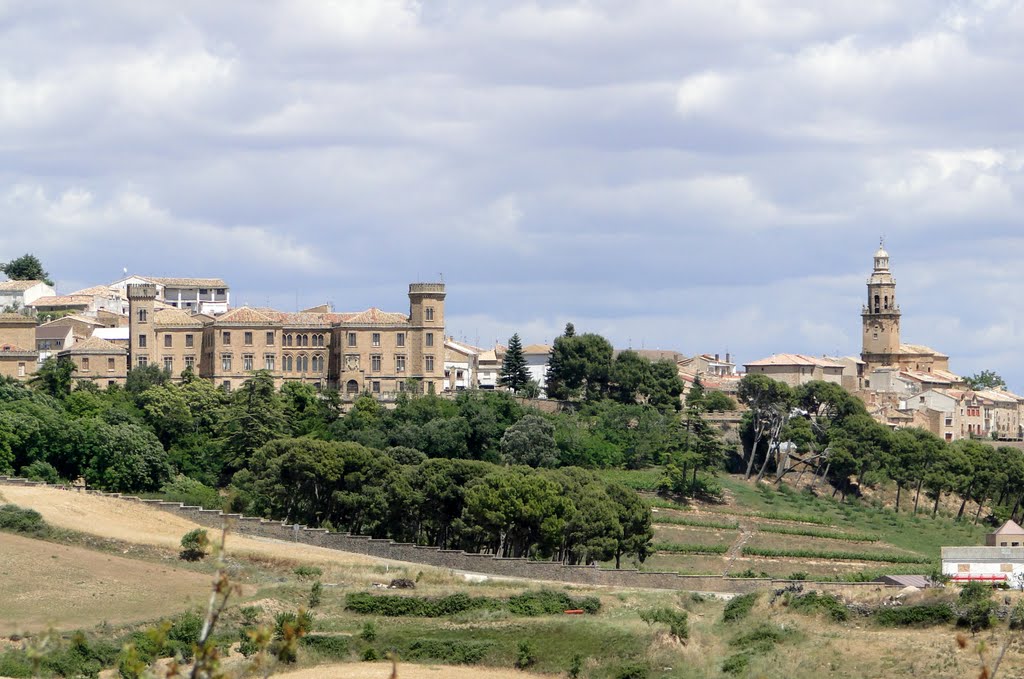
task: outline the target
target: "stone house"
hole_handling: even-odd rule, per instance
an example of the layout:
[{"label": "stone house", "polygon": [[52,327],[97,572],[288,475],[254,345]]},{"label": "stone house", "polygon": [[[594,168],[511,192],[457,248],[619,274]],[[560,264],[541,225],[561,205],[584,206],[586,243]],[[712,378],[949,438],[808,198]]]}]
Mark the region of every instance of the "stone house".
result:
[{"label": "stone house", "polygon": [[77,367],[72,377],[77,380],[89,380],[103,387],[118,385],[123,386],[126,382],[128,366],[127,359],[128,353],[125,349],[98,337],[91,337],[76,343],[69,348],[58,353],[59,358],[69,360]]},{"label": "stone house", "polygon": [[29,306],[39,298],[56,294],[54,288],[44,282],[36,280],[7,280],[0,283],[0,311],[6,308],[18,310]]},{"label": "stone house", "polygon": [[35,335],[36,321],[32,318],[16,313],[0,313],[0,375],[21,380],[27,379],[36,372],[38,357],[38,352],[35,348]]},{"label": "stone house", "polygon": [[777,354],[766,358],[745,364],[746,374],[763,374],[771,378],[785,383],[792,387],[799,386],[808,382],[818,380],[842,385],[844,365],[828,358],[820,358],[799,354]]}]

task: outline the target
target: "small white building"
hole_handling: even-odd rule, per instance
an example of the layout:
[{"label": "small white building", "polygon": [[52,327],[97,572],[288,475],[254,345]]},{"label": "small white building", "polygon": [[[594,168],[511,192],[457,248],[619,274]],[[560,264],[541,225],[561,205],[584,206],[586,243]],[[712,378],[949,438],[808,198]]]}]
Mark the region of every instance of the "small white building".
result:
[{"label": "small white building", "polygon": [[447,338],[444,344],[445,354],[443,390],[447,392],[455,392],[475,388],[475,374],[478,357],[482,350],[462,343],[455,342],[452,338]]},{"label": "small white building", "polygon": [[35,300],[41,297],[53,296],[57,293],[53,287],[41,281],[35,280],[7,280],[0,283],[0,311],[8,307],[17,310],[30,306]]},{"label": "small white building", "polygon": [[544,344],[532,344],[523,347],[523,355],[532,380],[536,381],[542,392],[546,389],[546,378],[548,370],[551,350],[552,346]]},{"label": "small white building", "polygon": [[477,362],[477,388],[484,389],[492,390],[497,388],[499,384],[500,374],[505,348],[497,344],[495,348],[484,351],[479,354]]},{"label": "small white building", "polygon": [[226,313],[230,305],[230,289],[223,279],[215,278],[186,278],[148,277],[133,275],[110,284],[109,289],[117,291],[127,299],[127,286],[134,284],[152,284],[156,286],[157,299],[171,306],[188,311],[213,315]]},{"label": "small white building", "polygon": [[1024,578],[1024,529],[1013,521],[1009,520],[997,530],[986,537],[986,546],[948,547],[941,547],[942,573],[956,582],[967,582],[976,581],[998,583]]}]

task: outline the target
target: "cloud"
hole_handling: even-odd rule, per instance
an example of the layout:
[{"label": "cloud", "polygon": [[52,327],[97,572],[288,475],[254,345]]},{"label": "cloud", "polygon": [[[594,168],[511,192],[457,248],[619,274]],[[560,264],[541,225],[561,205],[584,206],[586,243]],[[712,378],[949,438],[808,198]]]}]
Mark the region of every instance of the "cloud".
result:
[{"label": "cloud", "polygon": [[993,368],[1024,389],[1024,362],[1005,346],[1020,344],[1019,304],[1024,147],[1017,113],[1024,105],[1019,83],[1024,5],[1015,1],[839,0],[813,5],[786,0],[494,2],[378,0],[62,3],[44,1],[3,5],[0,37],[0,260],[34,251],[66,289],[114,279],[123,266],[154,274],[223,276],[240,299],[291,307],[331,300],[339,308],[404,307],[407,282],[443,273],[448,284],[450,334],[503,340],[518,329],[526,342],[549,341],[569,320],[625,344],[674,348],[686,353],[730,350],[740,363],[781,351],[858,352],[863,287],[878,234],[886,234],[900,288],[905,336],[949,352],[955,369]]}]

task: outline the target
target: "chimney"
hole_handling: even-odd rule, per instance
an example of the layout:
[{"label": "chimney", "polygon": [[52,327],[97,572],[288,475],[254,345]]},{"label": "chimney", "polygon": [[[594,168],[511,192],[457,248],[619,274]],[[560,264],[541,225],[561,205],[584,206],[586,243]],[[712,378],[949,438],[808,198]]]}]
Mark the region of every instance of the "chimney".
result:
[{"label": "chimney", "polygon": [[725,361],[727,363],[731,363],[730,357],[730,353],[727,352],[726,354]]},{"label": "chimney", "polygon": [[717,353],[715,353],[714,357],[715,361],[719,361],[720,359],[720,355]]}]

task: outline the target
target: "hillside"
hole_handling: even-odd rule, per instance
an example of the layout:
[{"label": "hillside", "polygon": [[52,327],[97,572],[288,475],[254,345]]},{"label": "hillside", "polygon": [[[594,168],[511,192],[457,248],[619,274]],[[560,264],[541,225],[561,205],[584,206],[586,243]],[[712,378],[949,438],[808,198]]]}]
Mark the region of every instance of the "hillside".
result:
[{"label": "hillside", "polygon": [[[276,614],[308,605],[312,579],[295,571],[297,567],[321,569],[322,599],[315,608],[311,642],[300,647],[297,667],[283,677],[389,677],[390,665],[351,662],[393,651],[402,659],[397,676],[408,679],[450,676],[511,677],[517,662],[526,656],[527,672],[561,677],[575,665],[580,676],[601,679],[625,678],[797,677],[978,676],[976,643],[998,648],[1007,632],[999,627],[966,637],[966,648],[958,648],[955,627],[947,622],[923,629],[882,627],[874,617],[851,612],[847,620],[834,620],[826,607],[798,611],[798,592],[775,598],[769,591],[758,596],[749,613],[729,623],[722,620],[727,602],[688,593],[546,585],[579,601],[591,596],[600,606],[592,615],[566,616],[558,612],[525,615],[521,607],[508,607],[516,597],[540,597],[537,583],[480,577],[470,579],[455,573],[280,542],[228,536],[230,573],[243,588],[226,618],[225,631],[236,639],[248,617],[269,625]],[[6,500],[38,509],[53,524],[94,536],[75,548],[88,553],[75,558],[76,564],[98,563],[97,573],[132,570],[151,576],[155,589],[212,575],[211,563],[188,564],[176,559],[176,539],[193,525],[177,516],[124,501],[51,489],[2,487]],[[755,526],[750,536],[771,535],[830,544],[834,537],[766,533],[765,528],[802,526],[810,530],[877,532],[879,540],[862,545],[889,554],[924,554],[953,525],[900,540],[886,525],[886,515],[832,507],[843,517],[829,515],[823,500],[788,499],[788,493],[749,490],[725,481],[732,496],[727,504],[684,509],[657,507],[657,516]],[[57,621],[58,630],[84,629],[94,647],[118,648],[131,634],[166,616],[179,620],[180,604],[155,596],[144,606],[126,589],[107,597],[105,606],[84,609],[84,615]],[[61,565],[63,544],[16,537],[32,546],[17,549],[22,580],[43,582],[50,602],[82,595],[82,573]],[[353,597],[420,597],[423,602],[448,600],[436,618],[408,612],[394,617],[351,609]],[[892,591],[861,587],[839,591],[840,601],[861,612],[896,604]],[[666,608],[687,614],[688,633],[682,641],[673,638],[666,623],[644,623],[643,612]],[[692,541],[698,530],[726,541],[744,529],[711,529],[681,524],[657,523],[659,537],[677,530]],[[955,591],[929,591],[899,597],[899,604],[956,602]],[[4,642],[0,673],[18,677],[19,642]],[[1010,677],[1024,669],[1024,654],[1014,645],[1003,661]],[[413,592],[394,592],[375,586],[397,577],[416,581]],[[28,630],[33,613],[22,608],[9,617]],[[20,583],[7,578],[0,596],[9,601]],[[798,515],[818,522],[768,518],[768,513]],[[472,672],[448,671],[445,663],[473,664]],[[697,557],[671,555],[682,563]],[[771,562],[750,560],[756,569]],[[1010,592],[1011,605],[1020,596]]]}]

